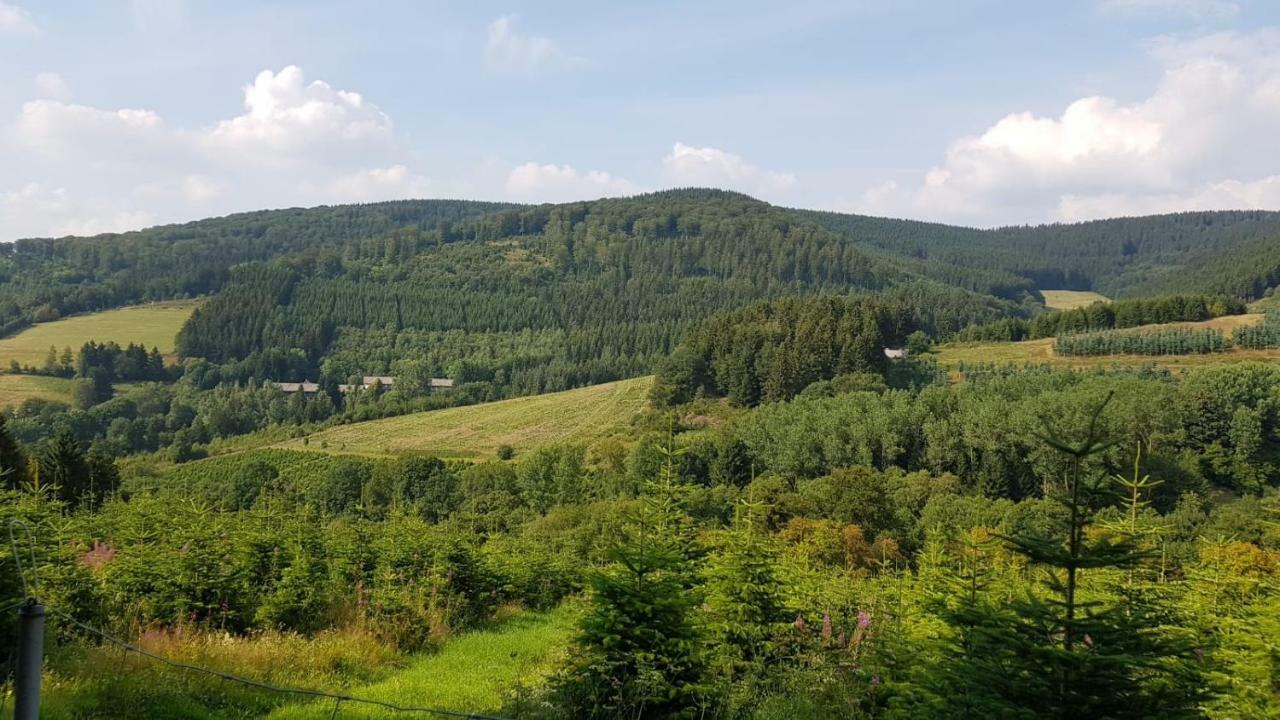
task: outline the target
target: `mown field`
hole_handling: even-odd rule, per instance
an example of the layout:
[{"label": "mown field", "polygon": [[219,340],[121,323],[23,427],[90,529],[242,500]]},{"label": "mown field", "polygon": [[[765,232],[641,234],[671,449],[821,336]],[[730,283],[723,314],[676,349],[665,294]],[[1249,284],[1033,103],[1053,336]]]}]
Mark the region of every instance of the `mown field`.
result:
[{"label": "mown field", "polygon": [[63,378],[0,374],[0,408],[15,407],[30,399],[66,401],[68,397],[71,381]]},{"label": "mown field", "polygon": [[[350,695],[406,706],[444,708],[455,712],[520,715],[520,688],[536,687],[554,665],[554,661],[570,643],[574,629],[574,615],[567,605],[549,613],[525,613],[504,621],[497,628],[469,633],[448,642],[439,653],[423,656],[406,669],[381,682],[348,690]],[[270,715],[271,720],[327,720],[334,716],[334,701],[323,701],[286,707]],[[402,718],[407,714],[361,704],[345,703],[339,709],[338,717],[367,719]]]},{"label": "mown field", "polygon": [[627,426],[631,419],[645,407],[652,377],[642,377],[560,392],[426,412],[334,427],[306,437],[285,442],[277,447],[368,455],[393,455],[411,452],[424,452],[442,457],[465,458],[495,457],[498,446],[509,445],[518,452],[544,444],[564,442],[590,442],[607,436]]},{"label": "mown field", "polygon": [[[1140,356],[1136,355],[1084,356],[1060,356],[1054,353],[1054,337],[1019,342],[971,343],[952,343],[939,346],[936,358],[940,366],[951,369],[963,364],[993,363],[998,364],[1051,364],[1078,367],[1102,365],[1146,365],[1155,364],[1175,370],[1196,366],[1258,360],[1280,360],[1280,350],[1260,350],[1233,348],[1221,353],[1197,355]],[[1202,322],[1145,326],[1148,331],[1158,328],[1220,328],[1229,338],[1236,327],[1261,323],[1263,314],[1252,313],[1243,315],[1225,316]]]},{"label": "mown field", "polygon": [[1041,295],[1043,296],[1046,307],[1056,310],[1068,310],[1087,306],[1095,302],[1110,302],[1109,298],[1091,291],[1053,290],[1041,290]]},{"label": "mown field", "polygon": [[123,346],[132,342],[144,345],[148,349],[156,347],[168,356],[174,352],[176,334],[202,300],[178,300],[121,308],[95,313],[67,317],[51,322],[34,325],[11,337],[0,339],[0,368],[7,368],[14,359],[22,365],[43,366],[51,345],[60,352],[69,346],[74,353],[87,341],[105,342],[112,341]]}]

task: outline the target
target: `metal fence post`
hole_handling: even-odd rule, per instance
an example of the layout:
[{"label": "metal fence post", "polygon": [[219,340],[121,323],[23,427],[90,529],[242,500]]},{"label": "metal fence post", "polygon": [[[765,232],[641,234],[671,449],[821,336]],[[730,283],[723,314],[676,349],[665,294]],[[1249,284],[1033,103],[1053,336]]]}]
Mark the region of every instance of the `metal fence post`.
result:
[{"label": "metal fence post", "polygon": [[40,708],[40,697],[43,651],[45,608],[32,597],[23,605],[20,612],[21,624],[15,683],[15,699],[14,720],[38,720]]}]

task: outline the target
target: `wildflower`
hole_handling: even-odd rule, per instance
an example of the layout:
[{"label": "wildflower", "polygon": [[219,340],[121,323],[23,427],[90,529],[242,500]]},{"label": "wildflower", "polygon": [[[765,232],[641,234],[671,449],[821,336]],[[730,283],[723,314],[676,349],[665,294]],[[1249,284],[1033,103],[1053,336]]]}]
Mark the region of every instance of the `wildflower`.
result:
[{"label": "wildflower", "polygon": [[857,618],[857,627],[864,630],[869,627],[871,620],[870,614],[864,610],[859,610]]},{"label": "wildflower", "polygon": [[829,641],[832,636],[832,625],[829,613],[824,613],[822,627],[821,636],[824,641]]},{"label": "wildflower", "polygon": [[92,548],[84,553],[80,559],[82,563],[95,571],[101,571],[103,567],[114,559],[117,552],[115,548],[107,544],[100,541],[94,541]]},{"label": "wildflower", "polygon": [[802,614],[798,613],[796,618],[794,624],[795,629],[802,631],[804,630],[806,626]]}]

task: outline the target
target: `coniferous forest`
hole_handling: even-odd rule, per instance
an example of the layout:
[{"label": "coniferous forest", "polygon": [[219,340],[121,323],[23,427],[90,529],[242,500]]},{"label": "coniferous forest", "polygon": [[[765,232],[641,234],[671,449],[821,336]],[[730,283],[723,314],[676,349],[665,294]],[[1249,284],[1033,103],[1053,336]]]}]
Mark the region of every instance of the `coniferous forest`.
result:
[{"label": "coniferous forest", "polygon": [[[0,412],[0,516],[21,552],[0,554],[0,643],[14,644],[18,605],[35,590],[49,608],[44,713],[57,718],[393,717],[162,665],[104,639],[121,638],[154,655],[268,684],[501,718],[1272,718],[1280,714],[1280,366],[1274,356],[1280,319],[1249,304],[1274,295],[1280,213],[1219,212],[987,230],[780,208],[730,191],[690,189],[555,206],[415,201],[251,213],[106,237],[23,240],[0,248],[0,323],[8,335],[64,316],[153,300],[203,298],[175,339],[176,351],[90,339],[10,372],[68,385],[64,399],[33,398]],[[466,452],[335,446],[326,431],[376,418],[437,418],[452,408],[501,414],[504,400],[653,375],[639,410],[551,433],[558,417],[479,419],[458,430],[494,436]],[[1000,363],[1008,343],[1039,338],[1072,365]],[[1042,290],[1094,289],[1115,299],[1067,311],[1046,309]],[[954,343],[985,343],[990,362],[945,364]],[[15,669],[0,651],[0,679]]]}]

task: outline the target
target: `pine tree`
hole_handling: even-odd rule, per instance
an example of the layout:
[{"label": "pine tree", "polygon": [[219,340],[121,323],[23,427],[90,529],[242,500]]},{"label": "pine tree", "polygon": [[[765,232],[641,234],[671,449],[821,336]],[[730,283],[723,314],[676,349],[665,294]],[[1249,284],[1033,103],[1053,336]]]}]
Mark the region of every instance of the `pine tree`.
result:
[{"label": "pine tree", "polygon": [[[1067,518],[1062,534],[1030,530],[1004,537],[1011,550],[1045,575],[1043,593],[1028,593],[1003,606],[981,601],[971,588],[948,618],[958,626],[962,653],[939,670],[943,687],[951,683],[956,716],[1023,717],[1197,717],[1204,684],[1197,674],[1192,643],[1167,630],[1167,610],[1160,598],[1147,593],[1124,593],[1106,583],[1148,556],[1133,533],[1088,533],[1093,511],[1110,493],[1107,477],[1094,477],[1084,468],[1088,460],[1113,446],[1099,428],[1106,402],[1096,409],[1080,442],[1067,442],[1047,420],[1042,440],[1070,459],[1065,481],[1049,495],[1065,509]],[[978,574],[969,574],[970,582],[978,583]],[[1084,577],[1092,581],[1085,593]]]},{"label": "pine tree", "polygon": [[722,547],[709,560],[707,571],[707,604],[711,620],[710,625],[718,644],[723,676],[726,680],[739,681],[743,676],[761,672],[770,662],[776,635],[789,619],[782,596],[782,585],[775,572],[778,556],[769,536],[762,529],[763,505],[743,502],[736,508],[733,528],[724,535]]},{"label": "pine tree", "polygon": [[28,465],[26,456],[22,449],[10,433],[7,426],[7,419],[4,414],[0,414],[0,486],[9,489],[19,489],[25,484],[28,478]]},{"label": "pine tree", "polygon": [[704,700],[702,639],[692,616],[699,601],[695,592],[693,524],[683,509],[685,488],[675,474],[675,453],[668,447],[660,479],[650,484],[637,509],[631,513],[621,538],[607,549],[611,565],[590,575],[590,608],[581,623],[574,658],[553,683],[553,698],[574,717],[607,718],[661,718],[702,716]]},{"label": "pine tree", "polygon": [[1143,718],[1197,717],[1204,686],[1196,672],[1192,645],[1164,630],[1160,618],[1165,609],[1153,598],[1137,595],[1120,602],[1084,596],[1081,582],[1085,573],[1105,574],[1134,567],[1145,555],[1132,534],[1088,533],[1092,511],[1109,491],[1106,477],[1093,477],[1085,468],[1086,462],[1114,445],[1099,429],[1106,400],[1096,410],[1080,442],[1069,442],[1047,421],[1042,441],[1068,457],[1069,465],[1063,484],[1049,495],[1068,512],[1064,537],[1042,535],[1029,531],[1005,537],[1012,551],[1046,574],[1045,592],[1017,599],[1008,606],[1009,618],[998,619],[1003,610],[989,609],[974,625],[1008,627],[991,635],[993,645],[988,651],[1010,659],[1002,668],[1004,681],[994,688],[994,698],[1009,716]]},{"label": "pine tree", "polygon": [[90,467],[79,442],[69,426],[61,425],[49,440],[41,456],[39,466],[39,479],[42,487],[52,487],[56,497],[66,503],[68,508],[74,509],[89,489],[90,479]]}]

